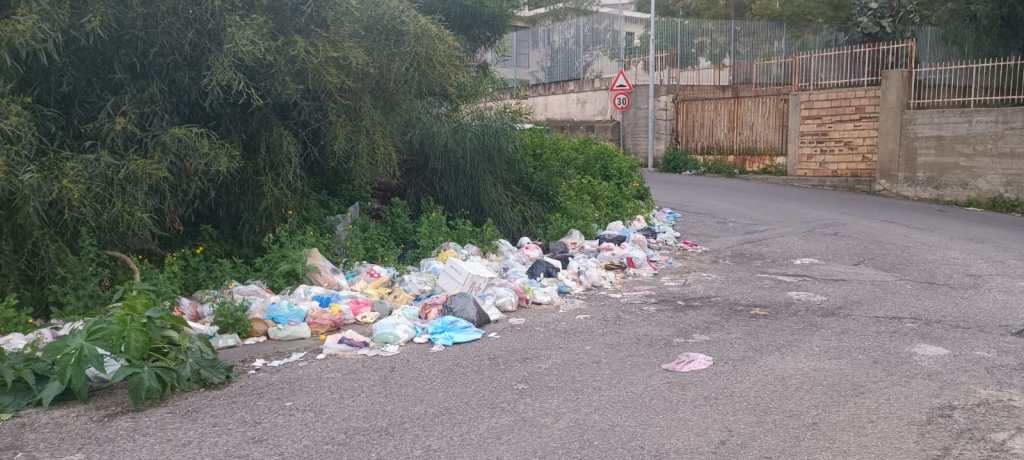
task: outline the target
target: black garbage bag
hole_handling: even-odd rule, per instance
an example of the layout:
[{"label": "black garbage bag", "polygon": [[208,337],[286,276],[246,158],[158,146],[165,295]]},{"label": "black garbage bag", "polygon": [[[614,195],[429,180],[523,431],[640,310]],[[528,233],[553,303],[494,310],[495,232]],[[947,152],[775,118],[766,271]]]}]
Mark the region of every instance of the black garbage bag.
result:
[{"label": "black garbage bag", "polygon": [[652,227],[646,227],[638,231],[638,232],[644,236],[649,239],[657,239],[658,234],[657,230]]},{"label": "black garbage bag", "polygon": [[568,246],[564,243],[560,241],[554,241],[549,243],[548,254],[553,255],[568,254],[569,250]]},{"label": "black garbage bag", "polygon": [[568,268],[569,261],[571,260],[572,256],[566,253],[560,254],[553,254],[546,257],[559,261],[563,270]]},{"label": "black garbage bag", "polygon": [[600,234],[597,238],[599,244],[610,243],[617,245],[620,245],[626,241],[626,237],[622,235],[614,234]]},{"label": "black garbage bag", "polygon": [[442,312],[443,316],[454,316],[465,320],[477,327],[481,327],[491,322],[489,315],[482,309],[474,297],[467,293],[458,293],[448,297],[443,307]]},{"label": "black garbage bag", "polygon": [[538,259],[531,265],[527,271],[527,274],[530,279],[556,278],[560,272],[560,268],[543,259]]}]

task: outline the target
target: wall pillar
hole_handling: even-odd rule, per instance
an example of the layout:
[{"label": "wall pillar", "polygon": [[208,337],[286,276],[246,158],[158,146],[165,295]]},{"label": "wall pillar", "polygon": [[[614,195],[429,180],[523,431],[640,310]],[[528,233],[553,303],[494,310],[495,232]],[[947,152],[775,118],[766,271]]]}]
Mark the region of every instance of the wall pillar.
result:
[{"label": "wall pillar", "polygon": [[787,175],[794,176],[797,174],[797,168],[799,160],[800,140],[800,128],[801,122],[800,109],[800,93],[794,92],[789,95],[786,155]]},{"label": "wall pillar", "polygon": [[878,166],[877,186],[883,190],[895,190],[901,179],[900,174],[900,161],[903,114],[908,104],[910,97],[910,84],[912,76],[910,70],[889,70],[882,72],[879,125]]}]

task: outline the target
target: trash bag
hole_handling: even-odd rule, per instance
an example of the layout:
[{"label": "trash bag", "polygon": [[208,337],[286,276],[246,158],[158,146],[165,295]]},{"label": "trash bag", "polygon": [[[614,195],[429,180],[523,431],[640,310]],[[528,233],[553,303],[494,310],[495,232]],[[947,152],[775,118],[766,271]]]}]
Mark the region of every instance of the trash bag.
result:
[{"label": "trash bag", "polygon": [[572,228],[563,238],[559,240],[567,246],[570,252],[575,252],[581,249],[585,240],[585,238],[582,233],[578,230]]},{"label": "trash bag", "polygon": [[635,233],[630,236],[630,244],[637,248],[644,250],[648,250],[648,241],[646,237],[639,233]]},{"label": "trash bag", "polygon": [[615,221],[608,224],[604,232],[601,233],[618,234],[622,231],[625,230],[625,226],[622,221]]},{"label": "trash bag", "polygon": [[486,292],[480,294],[476,299],[481,308],[488,316],[491,322],[498,322],[506,316],[496,307],[496,298],[492,293],[484,291]]},{"label": "trash bag", "polygon": [[443,312],[444,305],[447,299],[447,295],[437,295],[439,296],[434,296],[424,301],[421,305],[419,311],[419,318],[423,320],[431,321],[443,315],[442,310]]},{"label": "trash bag", "polygon": [[507,313],[516,311],[518,307],[518,297],[516,293],[512,288],[504,287],[489,287],[481,296],[487,296],[494,299],[494,306],[501,312]]},{"label": "trash bag", "polygon": [[570,250],[567,244],[561,241],[549,242],[547,254],[554,255],[569,254]]},{"label": "trash bag", "polygon": [[530,261],[535,260],[543,256],[544,253],[540,246],[533,243],[529,243],[524,245],[521,250],[523,255],[526,259]]},{"label": "trash bag", "polygon": [[654,228],[648,226],[638,231],[638,233],[649,239],[657,239],[659,232]]},{"label": "trash bag", "polygon": [[461,318],[452,316],[442,316],[431,323],[428,329],[431,342],[444,346],[449,346],[460,343],[464,343],[474,341],[480,339],[486,332],[473,326],[473,324]]},{"label": "trash bag", "polygon": [[375,265],[365,264],[357,267],[356,271],[357,275],[352,284],[352,289],[365,293],[389,286],[394,270]]},{"label": "trash bag", "polygon": [[527,237],[522,237],[518,240],[517,245],[517,247],[521,249],[525,247],[526,245],[531,244],[533,243],[531,239]]},{"label": "trash bag", "polygon": [[630,223],[629,228],[634,231],[640,230],[648,226],[646,221],[643,216],[637,215]]},{"label": "trash bag", "polygon": [[560,302],[560,298],[558,294],[558,288],[555,286],[531,286],[528,296],[531,303],[541,305],[555,305]]},{"label": "trash bag", "polygon": [[[420,265],[420,272],[433,276],[434,278],[438,277],[444,268],[444,264],[436,259],[431,258],[421,260]],[[406,290],[411,294],[413,292]]]},{"label": "trash bag", "polygon": [[268,331],[270,327],[274,326],[274,322],[258,318],[250,318],[251,327],[247,336],[251,338],[266,336]]},{"label": "trash bag", "polygon": [[306,251],[306,265],[313,268],[307,274],[307,278],[315,285],[326,288],[336,290],[348,290],[348,284],[343,272],[342,272],[333,264],[324,257],[317,248],[313,248]]},{"label": "trash bag", "polygon": [[200,303],[184,297],[179,297],[178,301],[177,310],[181,315],[189,321],[197,322],[213,315],[213,308],[209,305],[204,305]]},{"label": "trash bag", "polygon": [[561,268],[550,261],[546,259],[537,259],[530,267],[527,272],[527,276],[531,279],[556,278]]},{"label": "trash bag", "polygon": [[384,301],[385,301],[391,305],[395,305],[399,306],[411,304],[416,298],[412,295],[407,293],[406,291],[399,287],[394,288]]},{"label": "trash bag", "polygon": [[[422,272],[414,272],[401,277],[398,283],[400,288],[405,292],[414,297],[428,295],[434,291],[436,284],[437,276]],[[445,266],[441,265],[438,276]]]},{"label": "trash bag", "polygon": [[221,334],[210,338],[211,345],[217,350],[236,347],[242,344],[241,338],[236,334]]},{"label": "trash bag", "polygon": [[380,316],[385,317],[391,315],[394,309],[393,305],[387,301],[375,301],[372,307],[372,311],[378,313]]},{"label": "trash bag", "polygon": [[283,341],[290,340],[299,340],[309,338],[311,337],[311,331],[309,327],[306,323],[300,323],[298,324],[278,325],[269,329],[268,334],[270,339]]},{"label": "trash bag", "polygon": [[599,244],[610,243],[616,245],[620,245],[626,241],[626,236],[617,234],[603,233],[597,236],[597,240]]},{"label": "trash bag", "polygon": [[563,270],[568,268],[570,262],[572,258],[571,254],[565,253],[561,254],[554,254],[544,258],[550,262],[558,262],[559,268]]},{"label": "trash bag", "polygon": [[454,316],[468,321],[478,328],[491,322],[490,318],[477,302],[473,296],[467,293],[458,293],[448,297],[442,310],[443,316]]},{"label": "trash bag", "polygon": [[340,310],[324,309],[312,309],[307,313],[306,323],[309,325],[312,335],[319,335],[335,331],[341,328],[347,321],[344,313]]},{"label": "trash bag", "polygon": [[401,345],[413,339],[416,335],[416,327],[411,321],[401,314],[397,314],[386,317],[373,325],[373,335],[372,339],[374,343],[389,345]]},{"label": "trash bag", "polygon": [[294,303],[290,301],[279,301],[268,306],[266,313],[265,318],[278,324],[299,323],[303,323],[307,314],[307,311],[299,307]]}]

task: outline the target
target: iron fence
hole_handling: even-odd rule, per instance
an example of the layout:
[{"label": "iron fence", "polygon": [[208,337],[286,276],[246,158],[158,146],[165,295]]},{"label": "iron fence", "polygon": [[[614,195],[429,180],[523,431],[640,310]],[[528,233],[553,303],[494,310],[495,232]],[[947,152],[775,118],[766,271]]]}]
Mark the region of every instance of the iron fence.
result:
[{"label": "iron fence", "polygon": [[880,84],[882,72],[886,70],[903,69],[912,69],[915,65],[916,42],[912,40],[872,43],[798,53],[790,57],[759,60],[754,63],[754,87],[759,88],[784,87],[791,86],[797,90],[807,90],[863,86],[875,86]]},{"label": "iron fence", "polygon": [[914,71],[910,103],[910,109],[959,108],[998,107],[1024,105],[1024,60],[1018,56],[1004,58],[964,61],[920,67]]},{"label": "iron fence", "polygon": [[[886,55],[887,51],[906,54],[907,48],[903,45],[874,49],[867,47],[842,47],[854,39],[839,28],[825,25],[799,29],[789,28],[783,22],[670,18],[657,18],[654,32],[656,61],[656,69],[648,69],[651,28],[649,15],[643,13],[603,9],[603,11],[553,22],[521,27],[504,37],[495,48],[481,53],[480,59],[487,62],[512,86],[612,77],[623,67],[635,84],[648,83],[652,78],[659,84],[715,85],[754,84],[759,87],[785,86],[793,84],[798,63],[802,85],[822,88],[831,85],[877,83],[876,72],[890,64],[889,59],[908,59],[908,54]],[[949,38],[935,27],[920,27],[915,30],[919,46],[915,51],[922,62],[958,58],[965,53],[949,43]],[[858,69],[855,58],[867,58],[867,64]],[[868,70],[868,76],[855,77],[858,70]],[[839,65],[842,59],[850,67],[844,68]]]}]

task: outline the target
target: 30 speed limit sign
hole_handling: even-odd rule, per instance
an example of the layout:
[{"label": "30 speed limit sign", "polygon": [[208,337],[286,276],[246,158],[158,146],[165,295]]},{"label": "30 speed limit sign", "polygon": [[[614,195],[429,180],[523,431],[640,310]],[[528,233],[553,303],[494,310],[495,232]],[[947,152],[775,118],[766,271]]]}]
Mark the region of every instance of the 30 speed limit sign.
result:
[{"label": "30 speed limit sign", "polygon": [[626,92],[617,92],[612,94],[612,104],[615,109],[620,112],[625,112],[630,110],[632,103],[632,98],[630,93]]}]

